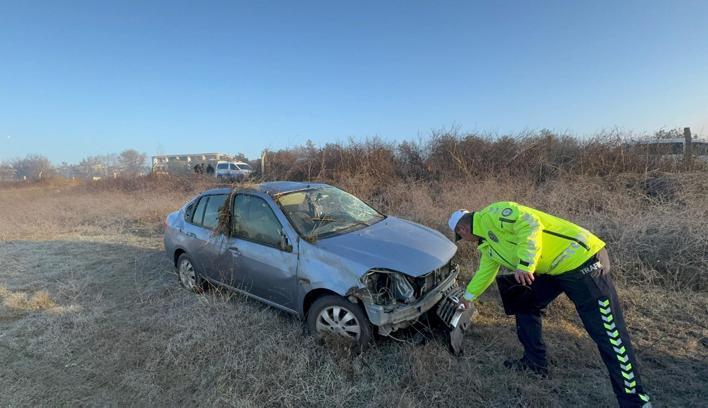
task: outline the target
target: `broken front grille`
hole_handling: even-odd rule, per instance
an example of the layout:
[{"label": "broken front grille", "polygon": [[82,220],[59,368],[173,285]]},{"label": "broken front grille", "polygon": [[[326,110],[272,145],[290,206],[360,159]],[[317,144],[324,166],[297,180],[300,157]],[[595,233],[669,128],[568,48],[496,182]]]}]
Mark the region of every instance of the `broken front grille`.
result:
[{"label": "broken front grille", "polygon": [[420,298],[442,283],[450,274],[453,269],[453,265],[451,261],[446,264],[425,275],[415,278],[414,281],[417,297]]}]

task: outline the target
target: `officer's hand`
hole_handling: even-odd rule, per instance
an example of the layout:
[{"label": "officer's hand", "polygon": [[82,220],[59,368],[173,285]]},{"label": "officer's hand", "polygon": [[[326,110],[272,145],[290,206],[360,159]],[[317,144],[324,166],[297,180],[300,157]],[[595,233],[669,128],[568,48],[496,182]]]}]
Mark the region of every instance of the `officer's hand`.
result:
[{"label": "officer's hand", "polygon": [[460,300],[457,307],[462,310],[468,310],[471,308],[472,304],[472,302],[464,299],[460,299]]},{"label": "officer's hand", "polygon": [[531,285],[534,281],[534,277],[533,273],[528,272],[521,270],[516,270],[515,273],[515,280],[519,283],[525,286],[527,285]]}]

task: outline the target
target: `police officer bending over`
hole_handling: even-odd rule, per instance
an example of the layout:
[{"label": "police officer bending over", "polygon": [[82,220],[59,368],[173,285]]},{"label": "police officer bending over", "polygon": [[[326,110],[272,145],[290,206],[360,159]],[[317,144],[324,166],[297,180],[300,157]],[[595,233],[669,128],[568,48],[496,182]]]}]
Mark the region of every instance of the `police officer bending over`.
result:
[{"label": "police officer bending over", "polygon": [[486,290],[502,267],[515,272],[512,280],[501,276],[497,279],[507,313],[515,314],[518,337],[524,348],[524,356],[519,360],[505,361],[504,366],[518,370],[530,370],[546,376],[548,368],[545,345],[542,336],[541,311],[561,293],[565,293],[575,305],[586,330],[597,345],[610,376],[614,392],[621,407],[651,407],[648,396],[642,388],[635,357],[614,286],[609,274],[610,264],[604,242],[585,229],[565,220],[513,202],[498,202],[478,211],[458,210],[451,215],[448,224],[456,236],[456,240],[477,241],[481,255],[479,268],[467,287],[462,304],[467,307]]}]

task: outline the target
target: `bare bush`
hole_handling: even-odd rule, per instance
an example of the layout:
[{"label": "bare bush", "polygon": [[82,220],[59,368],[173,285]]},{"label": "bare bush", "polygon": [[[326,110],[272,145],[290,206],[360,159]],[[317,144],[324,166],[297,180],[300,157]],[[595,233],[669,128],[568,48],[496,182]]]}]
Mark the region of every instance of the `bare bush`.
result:
[{"label": "bare bush", "polygon": [[306,146],[270,152],[266,172],[262,177],[272,179],[337,181],[356,176],[368,175],[375,182],[388,183],[393,181],[430,180],[440,181],[470,177],[483,178],[507,175],[529,182],[540,183],[569,175],[590,176],[609,176],[627,173],[648,174],[659,172],[679,172],[682,168],[679,161],[673,157],[651,154],[648,146],[628,143],[628,137],[612,133],[581,141],[569,135],[560,135],[547,131],[510,136],[492,137],[476,134],[460,134],[453,130],[435,132],[427,142],[404,142],[397,144],[387,143],[374,139],[358,143],[351,141],[347,144],[327,144],[319,148],[308,142]]},{"label": "bare bush", "polygon": [[314,180],[334,183],[357,195],[386,212],[393,212],[445,231],[444,221],[450,211],[461,207],[478,208],[498,200],[514,200],[575,221],[593,230],[608,243],[610,251],[616,259],[616,269],[628,283],[649,282],[674,288],[707,289],[708,278],[699,272],[708,268],[708,229],[696,220],[704,219],[708,208],[706,189],[708,181],[700,172],[683,172],[680,164],[667,157],[650,155],[645,146],[627,144],[620,135],[612,133],[583,141],[545,131],[512,137],[490,138],[475,134],[460,135],[453,131],[435,133],[427,144],[404,142],[397,145],[384,143],[375,139],[360,143],[328,144],[318,149],[311,142],[302,147],[272,153],[264,179]]},{"label": "bare bush", "polygon": [[117,159],[121,167],[124,174],[128,176],[135,176],[145,172],[146,168],[147,157],[145,153],[141,153],[133,149],[127,149],[120,153]]},{"label": "bare bush", "polygon": [[22,159],[16,159],[11,162],[11,165],[14,169],[16,173],[16,177],[21,180],[35,181],[53,177],[55,174],[55,169],[46,157],[39,155],[28,155]]}]

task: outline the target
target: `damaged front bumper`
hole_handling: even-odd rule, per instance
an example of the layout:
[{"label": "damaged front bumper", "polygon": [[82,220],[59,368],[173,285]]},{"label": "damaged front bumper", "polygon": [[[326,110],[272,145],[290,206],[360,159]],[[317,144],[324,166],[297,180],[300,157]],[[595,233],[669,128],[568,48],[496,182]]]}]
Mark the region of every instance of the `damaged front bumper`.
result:
[{"label": "damaged front bumper", "polygon": [[436,309],[436,314],[440,320],[446,325],[449,330],[448,335],[449,346],[450,350],[454,355],[459,356],[464,353],[463,340],[464,342],[464,333],[471,327],[472,321],[476,318],[477,314],[476,308],[472,306],[460,308],[460,300],[463,296],[465,291],[462,287],[454,287],[447,291],[445,297],[438,305]]},{"label": "damaged front bumper", "polygon": [[456,266],[443,281],[436,287],[432,289],[416,302],[411,304],[379,305],[372,303],[366,299],[362,299],[369,319],[372,324],[378,327],[378,330],[381,335],[387,335],[394,331],[408,326],[416,321],[419,317],[433,308],[457,285],[456,279],[459,273],[459,268]]}]

